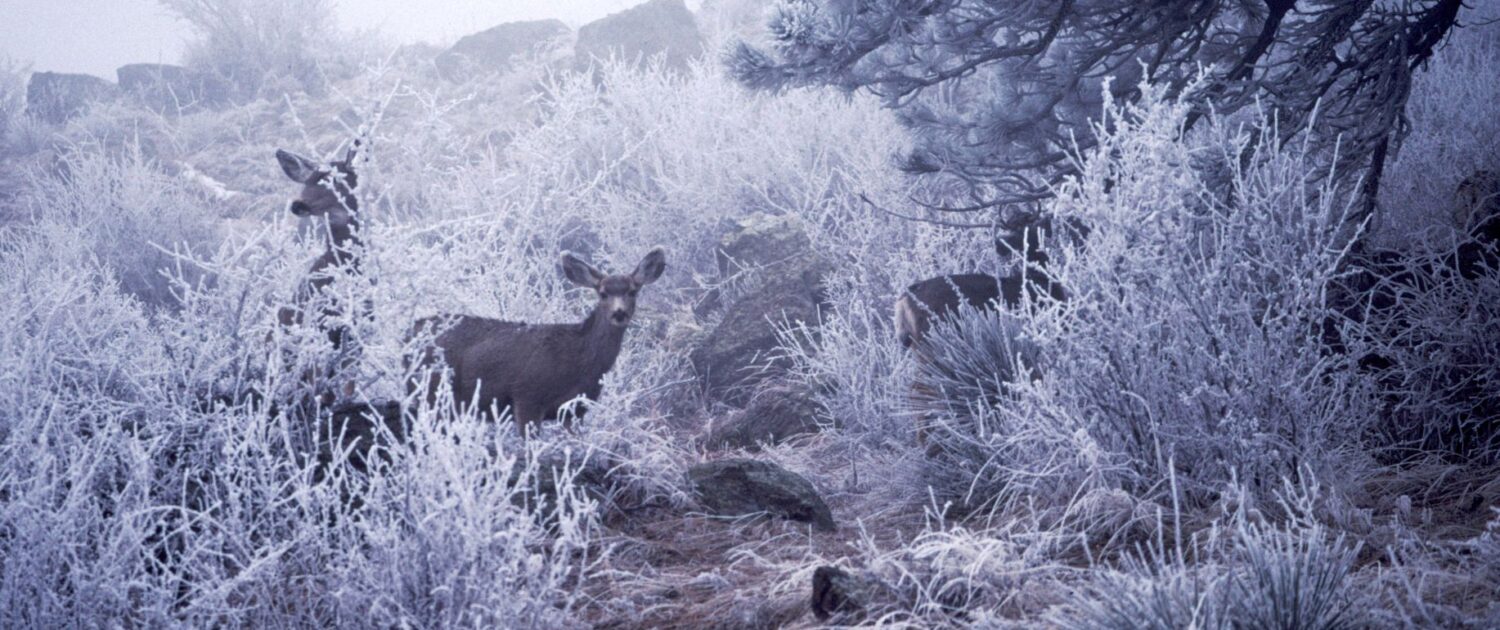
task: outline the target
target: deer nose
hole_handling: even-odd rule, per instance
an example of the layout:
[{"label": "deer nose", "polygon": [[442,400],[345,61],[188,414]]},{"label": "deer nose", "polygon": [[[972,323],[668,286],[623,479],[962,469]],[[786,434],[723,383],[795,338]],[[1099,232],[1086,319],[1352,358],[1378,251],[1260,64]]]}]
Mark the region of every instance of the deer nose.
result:
[{"label": "deer nose", "polygon": [[291,201],[288,208],[292,214],[299,217],[311,214],[310,207],[305,203],[299,200]]},{"label": "deer nose", "polygon": [[612,313],[612,317],[615,323],[620,324],[626,323],[630,316],[629,312],[622,310],[616,310]]}]

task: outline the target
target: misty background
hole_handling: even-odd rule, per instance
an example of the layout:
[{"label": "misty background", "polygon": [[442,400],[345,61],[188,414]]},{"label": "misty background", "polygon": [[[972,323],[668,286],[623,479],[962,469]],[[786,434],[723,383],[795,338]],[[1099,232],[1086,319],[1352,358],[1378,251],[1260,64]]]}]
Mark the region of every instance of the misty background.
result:
[{"label": "misty background", "polygon": [[[191,37],[190,26],[170,14],[157,0],[0,0],[0,14],[8,17],[0,31],[0,57],[31,63],[36,71],[84,73],[112,79],[116,68],[127,63],[179,63],[187,40]],[[357,31],[374,31],[401,44],[422,42],[442,46],[466,35],[506,22],[556,18],[573,27],[639,4],[644,0],[439,0],[417,3],[404,0],[342,0],[335,5],[340,27]],[[687,0],[688,7],[696,11],[702,0]]]}]

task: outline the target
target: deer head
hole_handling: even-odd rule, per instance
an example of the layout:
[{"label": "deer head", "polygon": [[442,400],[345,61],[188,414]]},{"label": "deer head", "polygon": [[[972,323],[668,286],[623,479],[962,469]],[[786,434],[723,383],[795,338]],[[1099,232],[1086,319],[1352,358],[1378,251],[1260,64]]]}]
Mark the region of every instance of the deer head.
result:
[{"label": "deer head", "polygon": [[288,204],[289,211],[295,216],[327,221],[334,233],[345,232],[355,221],[354,213],[358,211],[358,200],[354,193],[358,184],[358,178],[353,167],[353,162],[360,144],[357,140],[346,153],[344,159],[331,162],[324,166],[298,154],[278,149],[276,153],[277,160],[288,178],[303,185],[300,194]]},{"label": "deer head", "polygon": [[596,290],[599,300],[594,309],[595,317],[602,317],[611,324],[618,327],[627,327],[635,312],[638,292],[644,286],[658,279],[665,270],[665,251],[659,247],[650,250],[631,274],[606,275],[588,263],[576,258],[572,253],[565,253],[562,258],[562,266],[565,277],[575,284]]}]

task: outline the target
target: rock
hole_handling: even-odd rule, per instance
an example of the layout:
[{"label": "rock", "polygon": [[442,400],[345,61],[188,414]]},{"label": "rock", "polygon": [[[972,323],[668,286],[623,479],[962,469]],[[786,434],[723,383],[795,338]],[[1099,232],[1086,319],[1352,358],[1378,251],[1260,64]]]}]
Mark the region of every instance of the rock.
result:
[{"label": "rock", "polygon": [[768,268],[806,257],[813,253],[810,239],[793,217],[763,213],[756,213],[735,222],[734,232],[722,238],[716,254],[716,261],[720,275],[728,276],[747,269]]},{"label": "rock", "polygon": [[119,91],[116,85],[104,79],[90,75],[47,72],[38,72],[31,75],[27,91],[27,110],[33,117],[51,124],[61,124],[83,113],[95,103],[112,100],[118,96]]},{"label": "rock", "polygon": [[434,61],[442,77],[451,81],[462,81],[485,73],[510,71],[514,57],[543,50],[553,43],[566,38],[572,32],[566,25],[557,19],[507,23],[461,38],[453,46],[436,57]]},{"label": "rock", "polygon": [[[518,502],[537,501],[544,513],[556,507],[559,493],[558,483],[561,479],[565,483],[570,482],[588,497],[601,502],[608,496],[611,473],[618,467],[606,455],[596,452],[590,454],[568,453],[557,450],[549,450],[537,455],[537,466],[531,487],[522,489],[515,497]],[[525,460],[519,460],[511,476],[511,483],[515,483],[526,464]]]},{"label": "rock", "polygon": [[833,620],[839,623],[857,624],[862,621],[864,609],[870,597],[870,582],[833,566],[821,566],[814,570],[810,607],[819,621]]},{"label": "rock", "polygon": [[832,267],[815,252],[805,232],[789,217],[756,214],[741,221],[734,232],[722,239],[718,253],[720,280],[738,287],[738,297],[729,302],[719,295],[708,296],[700,313],[722,308],[724,316],[691,352],[690,359],[711,395],[734,404],[744,404],[754,386],[788,368],[786,360],[774,358],[779,345],[777,326],[798,321],[815,327],[820,319],[820,307],[827,302],[821,282]]},{"label": "rock", "polygon": [[607,16],[580,28],[575,49],[575,65],[580,68],[586,68],[597,59],[605,59],[611,56],[631,60],[664,54],[666,68],[683,69],[690,59],[700,56],[704,50],[704,43],[693,16],[682,0],[651,0],[627,10]]},{"label": "rock", "polygon": [[218,107],[231,102],[231,87],[225,82],[208,74],[169,64],[128,64],[117,69],[118,84],[121,91],[131,95],[149,109],[166,114],[181,114],[201,109]]},{"label": "rock", "polygon": [[812,523],[820,531],[835,531],[837,527],[826,504],[806,479],[773,463],[748,459],[725,459],[696,465],[688,470],[687,477],[701,504],[710,513],[723,516],[740,516],[763,513],[795,521]]},{"label": "rock", "polygon": [[759,391],[745,409],[734,414],[715,425],[703,442],[708,450],[737,449],[758,450],[761,443],[778,444],[794,436],[818,432],[820,419],[825,413],[823,406],[805,392],[789,387],[773,387]]}]

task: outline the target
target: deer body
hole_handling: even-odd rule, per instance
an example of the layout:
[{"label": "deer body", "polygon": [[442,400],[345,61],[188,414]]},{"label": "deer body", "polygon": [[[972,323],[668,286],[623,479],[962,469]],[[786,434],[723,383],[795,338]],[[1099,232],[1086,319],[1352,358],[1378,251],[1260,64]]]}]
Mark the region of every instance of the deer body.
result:
[{"label": "deer body", "polygon": [[[622,347],[627,328],[635,310],[635,296],[641,287],[656,280],[666,268],[663,251],[657,248],[646,256],[633,274],[607,276],[568,254],[563,257],[564,272],[572,282],[596,290],[599,301],[584,321],[576,324],[533,324],[470,316],[440,316],[419,320],[413,330],[441,330],[423,357],[423,365],[435,365],[440,354],[452,371],[450,381],[456,405],[476,404],[480,412],[511,410],[514,419],[523,426],[557,417],[562,406],[579,397],[596,401],[602,392],[602,378],[612,369]],[[431,398],[436,379],[426,384]]]},{"label": "deer body", "polygon": [[1045,295],[1058,300],[1062,299],[1061,287],[1048,280],[1034,276],[1027,278],[1016,274],[1000,278],[987,274],[957,274],[934,277],[911,284],[896,303],[894,316],[899,339],[904,347],[912,347],[920,341],[936,322],[956,316],[961,307],[988,310],[999,308],[1017,308],[1022,303],[1023,293],[1030,292],[1033,300]]},{"label": "deer body", "polygon": [[936,322],[956,316],[962,306],[983,310],[999,308],[1013,309],[1021,305],[1025,296],[1034,299],[1048,298],[1058,301],[1065,300],[1064,288],[1044,269],[1049,257],[1041,249],[1041,238],[1050,230],[1044,226],[1033,226],[1012,233],[996,242],[997,251],[1003,255],[1024,253],[1023,271],[998,278],[988,274],[954,274],[925,279],[909,286],[894,306],[894,319],[899,339],[904,347],[914,348]]}]

